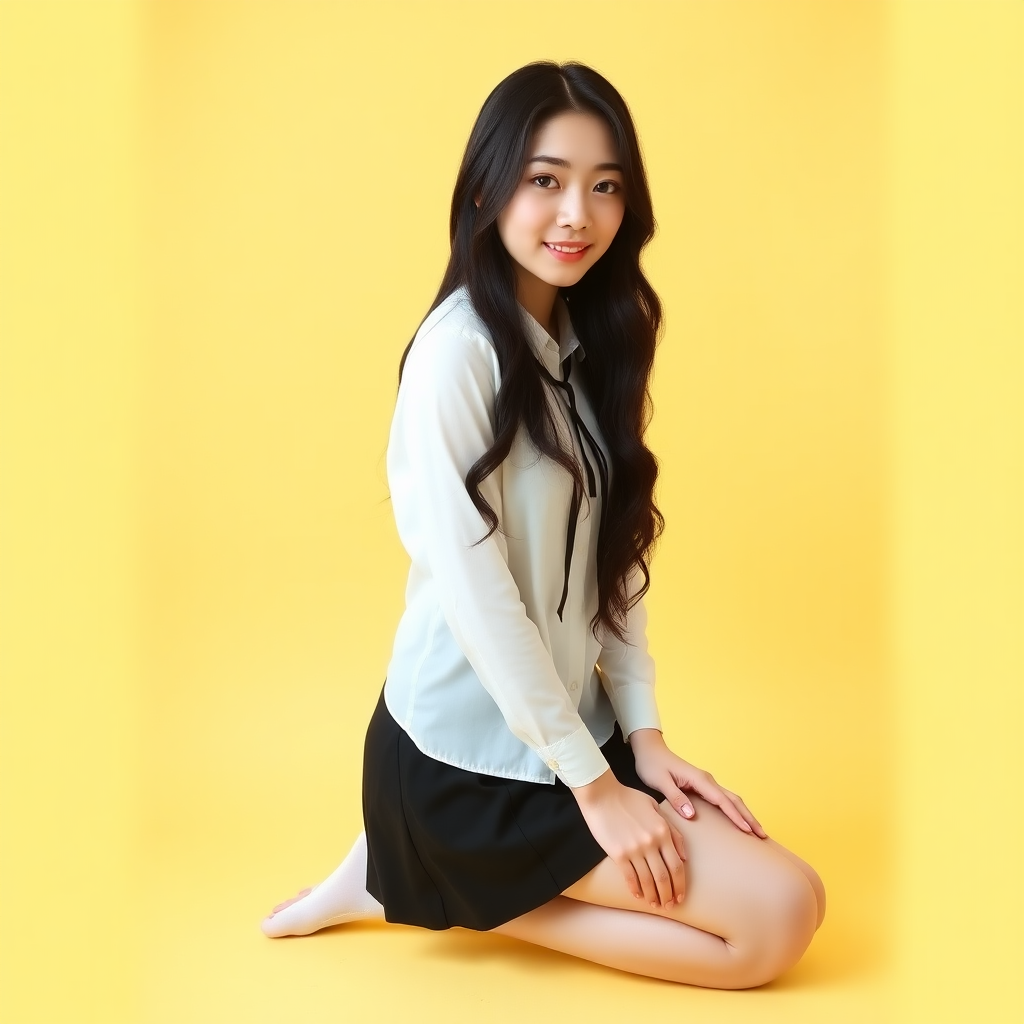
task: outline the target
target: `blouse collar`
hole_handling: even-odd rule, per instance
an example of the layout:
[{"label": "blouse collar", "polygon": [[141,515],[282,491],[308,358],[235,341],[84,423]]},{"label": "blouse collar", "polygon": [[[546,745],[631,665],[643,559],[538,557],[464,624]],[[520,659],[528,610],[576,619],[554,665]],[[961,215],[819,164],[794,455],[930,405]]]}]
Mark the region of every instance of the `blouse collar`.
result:
[{"label": "blouse collar", "polygon": [[544,327],[520,304],[524,325],[527,335],[536,354],[552,375],[560,379],[562,375],[560,368],[563,362],[574,352],[578,352],[578,358],[583,358],[585,354],[580,341],[572,325],[567,302],[560,294],[555,301],[555,312],[557,319],[560,342],[556,343]]}]

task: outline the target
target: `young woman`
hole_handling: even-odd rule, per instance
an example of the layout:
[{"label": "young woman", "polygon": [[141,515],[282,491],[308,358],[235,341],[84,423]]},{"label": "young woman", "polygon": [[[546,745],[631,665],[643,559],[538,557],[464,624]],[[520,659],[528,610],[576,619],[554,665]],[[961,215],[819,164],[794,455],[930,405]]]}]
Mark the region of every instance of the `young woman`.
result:
[{"label": "young woman", "polygon": [[804,952],[824,914],[824,889],[814,869],[767,836],[742,799],[672,751],[663,739],[645,633],[649,555],[663,524],[653,500],[657,464],[642,440],[649,413],[648,385],[661,318],[660,302],[640,269],[640,251],[653,235],[654,217],[636,135],[627,106],[609,82],[585,64],[540,61],[518,69],[493,89],[474,125],[455,185],[450,224],[452,255],[434,303],[403,355],[386,467],[399,534],[411,558],[406,599],[384,685],[365,740],[362,796],[365,831],[329,879],[278,906],[262,925],[267,936],[308,934],[324,926],[372,918],[436,929],[461,927],[504,934],[637,974],[703,986],[737,988],[763,985],[793,965]]}]

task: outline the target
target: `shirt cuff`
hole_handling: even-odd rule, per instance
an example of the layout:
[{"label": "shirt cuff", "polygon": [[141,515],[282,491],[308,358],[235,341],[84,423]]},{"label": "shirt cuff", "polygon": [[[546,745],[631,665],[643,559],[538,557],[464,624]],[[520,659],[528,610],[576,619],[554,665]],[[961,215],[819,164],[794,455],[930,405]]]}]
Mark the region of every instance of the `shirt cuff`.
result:
[{"label": "shirt cuff", "polygon": [[618,686],[614,691],[614,709],[624,738],[628,740],[629,735],[636,730],[646,728],[662,730],[660,715],[656,702],[653,687],[647,684],[628,684]]},{"label": "shirt cuff", "polygon": [[536,748],[536,752],[556,774],[567,787],[576,788],[589,784],[605,773],[611,767],[589,730],[584,724],[572,734],[546,747]]}]

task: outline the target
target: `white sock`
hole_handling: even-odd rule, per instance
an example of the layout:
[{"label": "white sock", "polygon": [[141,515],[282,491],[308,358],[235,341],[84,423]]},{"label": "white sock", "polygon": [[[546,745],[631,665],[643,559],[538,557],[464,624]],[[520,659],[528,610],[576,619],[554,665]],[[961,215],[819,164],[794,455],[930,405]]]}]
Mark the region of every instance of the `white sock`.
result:
[{"label": "white sock", "polygon": [[332,874],[295,903],[265,918],[261,926],[265,934],[271,937],[290,935],[306,935],[325,927],[357,920],[384,919],[384,908],[365,888],[367,853],[365,833],[361,831],[348,855]]}]

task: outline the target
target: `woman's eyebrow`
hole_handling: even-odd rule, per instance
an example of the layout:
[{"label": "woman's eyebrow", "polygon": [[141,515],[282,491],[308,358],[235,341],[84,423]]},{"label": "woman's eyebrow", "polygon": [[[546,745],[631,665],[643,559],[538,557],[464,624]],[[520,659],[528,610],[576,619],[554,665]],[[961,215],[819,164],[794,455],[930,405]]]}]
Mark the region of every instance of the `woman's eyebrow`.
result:
[{"label": "woman's eyebrow", "polygon": [[[526,163],[544,162],[558,166],[572,169],[572,166],[570,162],[564,159],[551,156],[539,155],[530,158]],[[613,162],[607,162],[595,165],[594,170],[610,170],[622,172],[623,168],[620,164]]]}]

